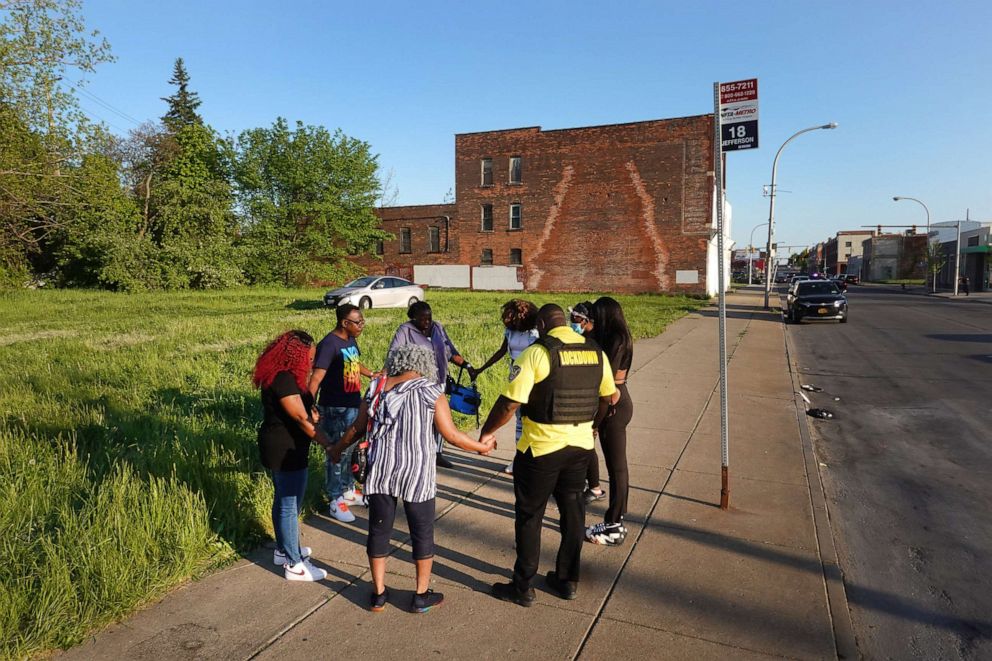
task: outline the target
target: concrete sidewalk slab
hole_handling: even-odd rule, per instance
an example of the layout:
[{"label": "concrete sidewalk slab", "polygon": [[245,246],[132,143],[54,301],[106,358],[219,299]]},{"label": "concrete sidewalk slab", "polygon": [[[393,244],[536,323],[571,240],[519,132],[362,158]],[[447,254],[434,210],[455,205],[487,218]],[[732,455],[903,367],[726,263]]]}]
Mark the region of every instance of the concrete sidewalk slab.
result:
[{"label": "concrete sidewalk slab", "polygon": [[[814,525],[814,515],[826,521],[815,465],[802,442],[804,418],[797,413],[782,323],[776,313],[761,310],[762,292],[751,289],[728,296],[728,352],[730,356],[731,509],[720,511],[720,424],[718,406],[717,324],[715,307],[685,316],[656,338],[638,341],[628,382],[635,407],[627,444],[630,484],[627,540],[619,547],[585,546],[578,599],[563,602],[536,581],[537,605],[528,609],[493,599],[488,593],[491,582],[508,580],[513,563],[513,479],[502,472],[513,451],[512,423],[501,430],[499,450],[488,458],[450,450],[455,469],[439,470],[434,588],[447,594],[443,606],[425,615],[408,614],[414,575],[405,518],[398,512],[387,576],[391,603],[381,615],[366,611],[370,588],[364,548],[367,513],[359,507],[355,524],[341,524],[324,515],[311,517],[301,529],[318,565],[330,571],[329,579],[317,585],[289,584],[267,563],[270,551],[180,589],[122,624],[111,627],[65,655],[74,658],[333,658],[371,652],[382,659],[459,658],[767,658],[829,658],[838,655],[831,618],[847,614],[842,583],[824,579],[837,573],[832,547],[823,559],[817,542],[828,534]],[[552,502],[545,517],[540,576],[552,568],[558,543],[557,512]],[[600,521],[608,503],[598,500],[587,509],[586,525]],[[600,457],[602,485],[608,487],[608,474]]]}]

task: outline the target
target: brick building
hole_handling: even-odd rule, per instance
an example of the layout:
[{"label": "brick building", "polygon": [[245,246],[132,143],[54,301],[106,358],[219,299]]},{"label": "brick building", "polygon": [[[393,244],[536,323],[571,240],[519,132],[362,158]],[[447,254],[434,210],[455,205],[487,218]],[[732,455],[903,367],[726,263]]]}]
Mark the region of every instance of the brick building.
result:
[{"label": "brick building", "polygon": [[849,231],[840,231],[824,244],[824,261],[825,265],[824,272],[830,275],[847,273],[848,261],[853,257],[862,257],[862,243],[876,234],[872,230],[851,230]]},{"label": "brick building", "polygon": [[[449,204],[383,208],[378,212],[384,228],[396,237],[381,247],[382,263],[362,260],[369,270],[411,276],[414,265],[466,265],[477,268],[506,268],[518,287],[528,290],[711,293],[716,289],[716,238],[711,236],[714,218],[712,114],[692,117],[548,131],[535,127],[455,135],[455,203]],[[725,217],[726,236],[730,236],[729,207]]]},{"label": "brick building", "polygon": [[880,281],[896,279],[911,279],[924,278],[926,274],[926,262],[927,236],[910,234],[881,234],[873,236],[863,241],[861,275],[862,280],[871,281]]}]

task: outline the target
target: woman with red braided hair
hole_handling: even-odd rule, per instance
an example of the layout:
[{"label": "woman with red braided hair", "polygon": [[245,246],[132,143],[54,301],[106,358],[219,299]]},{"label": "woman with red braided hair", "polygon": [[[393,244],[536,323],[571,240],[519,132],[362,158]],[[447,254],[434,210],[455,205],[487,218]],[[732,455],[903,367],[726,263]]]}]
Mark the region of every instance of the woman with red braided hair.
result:
[{"label": "woman with red braided hair", "polygon": [[299,516],[307,484],[308,458],[311,442],[315,441],[327,449],[331,443],[319,426],[313,398],[308,389],[307,383],[316,350],[314,339],[304,331],[294,330],[280,335],[265,348],[257,360],[253,374],[253,384],[262,391],[263,419],[257,436],[262,465],[270,471],[274,485],[272,517],[276,540],[273,563],[284,567],[285,579],[295,581],[319,581],[326,577],[326,571],[312,566],[309,560],[310,548],[299,546]]}]

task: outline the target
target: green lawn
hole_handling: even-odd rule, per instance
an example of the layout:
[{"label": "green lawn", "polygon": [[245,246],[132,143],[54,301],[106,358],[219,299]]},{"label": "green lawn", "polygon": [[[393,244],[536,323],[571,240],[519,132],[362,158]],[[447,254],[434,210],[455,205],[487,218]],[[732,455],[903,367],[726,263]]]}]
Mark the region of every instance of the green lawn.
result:
[{"label": "green lawn", "polygon": [[[333,312],[318,305],[321,290],[244,289],[223,292],[127,295],[87,291],[0,291],[0,540],[0,657],[15,657],[76,643],[90,630],[122,616],[171,587],[236,557],[270,536],[271,485],[258,462],[255,435],[261,407],[248,379],[257,354],[267,341],[283,330],[299,327],[320,338],[333,327]],[[427,298],[463,354],[478,366],[499,346],[503,335],[497,312],[509,294],[430,291]],[[705,303],[692,298],[618,295],[636,337],[656,336],[670,322]],[[378,369],[395,328],[405,320],[405,310],[370,310],[360,344],[366,364]],[[479,379],[487,410],[505,381],[506,366],[496,365]],[[553,301],[568,305],[597,295],[534,295],[537,304]],[[309,505],[319,505],[319,461],[313,461]],[[459,415],[463,427],[475,422]]]}]

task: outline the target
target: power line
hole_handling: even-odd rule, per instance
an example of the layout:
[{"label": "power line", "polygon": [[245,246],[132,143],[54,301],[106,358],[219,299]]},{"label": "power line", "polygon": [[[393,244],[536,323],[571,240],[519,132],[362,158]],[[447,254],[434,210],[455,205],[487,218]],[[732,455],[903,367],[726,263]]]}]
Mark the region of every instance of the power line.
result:
[{"label": "power line", "polygon": [[[123,119],[136,125],[141,125],[142,122],[98,96],[79,86],[79,81],[75,81],[74,89],[102,107]],[[74,82],[70,80],[69,82]]]}]

